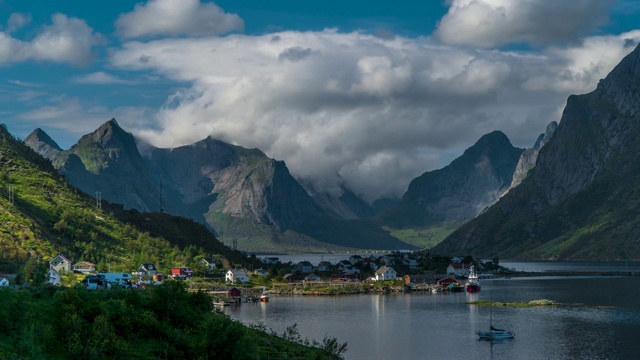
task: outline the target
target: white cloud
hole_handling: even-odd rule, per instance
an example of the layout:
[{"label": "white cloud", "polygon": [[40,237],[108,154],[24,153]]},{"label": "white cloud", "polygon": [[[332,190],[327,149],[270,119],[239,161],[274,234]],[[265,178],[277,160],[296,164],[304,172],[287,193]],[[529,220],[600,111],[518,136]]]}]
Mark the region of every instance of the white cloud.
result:
[{"label": "white cloud", "polygon": [[11,33],[18,30],[31,22],[32,18],[31,14],[12,13],[9,17],[5,31],[7,33]]},{"label": "white cloud", "polygon": [[7,80],[9,83],[23,87],[38,87],[42,85],[36,83],[26,82],[19,80]]},{"label": "white cloud", "polygon": [[85,21],[58,13],[53,15],[51,25],[45,25],[32,41],[22,41],[12,37],[8,33],[0,32],[0,64],[21,62],[31,60],[73,64],[74,65],[85,65],[93,59],[92,49],[94,45],[102,44],[104,40],[102,36],[94,33]]},{"label": "white cloud", "polygon": [[98,85],[105,84],[103,85],[116,84],[133,84],[133,82],[131,81],[120,79],[114,76],[101,71],[76,77],[74,80],[74,82],[86,84],[94,84]]},{"label": "white cloud", "polygon": [[398,36],[390,40],[360,33],[339,33],[331,29],[320,32],[283,32],[261,36],[234,35],[221,38],[177,39],[127,43],[111,54],[110,65],[119,69],[155,74],[186,85],[171,95],[156,116],[155,130],[135,130],[138,134],[157,146],[170,147],[193,143],[208,135],[250,148],[260,148],[273,158],[284,160],[293,174],[318,190],[338,192],[342,184],[371,200],[384,195],[402,195],[411,179],[425,171],[445,166],[483,135],[497,129],[506,133],[516,146],[530,147],[549,122],[559,119],[558,112],[570,94],[591,91],[622,57],[632,50],[628,39],[640,40],[640,33],[591,38],[567,48],[554,47],[537,54],[526,52],[481,51],[438,45],[425,38],[411,39]]},{"label": "white cloud", "polygon": [[120,15],[116,22],[117,33],[123,38],[150,37],[161,35],[175,36],[184,35],[198,36],[223,34],[233,31],[242,31],[244,27],[244,22],[238,15],[225,13],[223,9],[212,3],[202,3],[198,0],[151,0],[144,4],[138,4],[132,12]]},{"label": "white cloud", "polygon": [[594,28],[607,22],[607,11],[615,2],[611,0],[582,0],[560,1],[538,0],[452,0],[448,12],[441,20],[434,35],[445,43],[483,47],[492,47],[515,43],[526,43],[537,45],[565,43],[575,41],[592,32]]}]

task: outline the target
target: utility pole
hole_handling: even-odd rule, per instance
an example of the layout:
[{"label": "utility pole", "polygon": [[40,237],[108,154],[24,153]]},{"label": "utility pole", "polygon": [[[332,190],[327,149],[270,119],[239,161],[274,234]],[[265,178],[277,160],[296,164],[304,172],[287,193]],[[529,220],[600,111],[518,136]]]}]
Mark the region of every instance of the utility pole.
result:
[{"label": "utility pole", "polygon": [[101,210],[101,191],[96,191],[96,205],[99,210]]},{"label": "utility pole", "polygon": [[160,213],[163,213],[163,180],[163,176],[161,173],[160,184]]}]

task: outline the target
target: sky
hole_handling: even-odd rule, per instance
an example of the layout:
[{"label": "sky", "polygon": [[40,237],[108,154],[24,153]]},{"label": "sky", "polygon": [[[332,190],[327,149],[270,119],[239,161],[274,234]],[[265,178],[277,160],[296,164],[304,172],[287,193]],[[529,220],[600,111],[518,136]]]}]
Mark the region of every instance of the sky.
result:
[{"label": "sky", "polygon": [[568,95],[590,92],[640,41],[640,0],[466,0],[326,1],[202,0],[97,1],[0,0],[0,120],[14,136],[24,139],[34,128],[44,129],[64,150],[111,118],[142,141],[164,149],[191,144],[209,136],[247,148],[258,148],[271,158],[285,161],[291,173],[312,192],[328,192],[337,196],[346,188],[368,200],[402,196],[411,180],[425,172],[444,167],[485,134],[500,129],[516,147],[531,147],[550,121],[559,121]]}]

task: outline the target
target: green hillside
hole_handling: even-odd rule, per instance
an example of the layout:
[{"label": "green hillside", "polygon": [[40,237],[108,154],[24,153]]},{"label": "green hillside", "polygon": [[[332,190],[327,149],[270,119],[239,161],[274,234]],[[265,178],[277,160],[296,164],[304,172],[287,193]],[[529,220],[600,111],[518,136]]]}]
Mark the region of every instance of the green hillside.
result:
[{"label": "green hillside", "polygon": [[14,137],[2,126],[0,130],[0,232],[0,271],[13,272],[33,255],[42,261],[48,261],[61,252],[73,262],[88,261],[96,264],[99,271],[113,270],[120,271],[130,271],[137,268],[141,263],[153,263],[166,272],[171,266],[188,265],[193,262],[195,256],[218,254],[236,261],[249,261],[220,244],[215,237],[200,225],[186,219],[174,219],[166,215],[145,214],[142,221],[132,214],[126,217],[119,207],[102,202],[100,210],[96,200],[68,185],[50,163]]}]

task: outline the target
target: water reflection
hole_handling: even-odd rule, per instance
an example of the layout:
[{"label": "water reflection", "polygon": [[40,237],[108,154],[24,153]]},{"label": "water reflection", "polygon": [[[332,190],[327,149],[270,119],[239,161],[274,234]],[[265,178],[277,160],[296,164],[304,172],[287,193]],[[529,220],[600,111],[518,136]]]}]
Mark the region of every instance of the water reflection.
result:
[{"label": "water reflection", "polygon": [[[636,339],[640,329],[640,277],[627,278],[535,279],[483,281],[481,293],[360,295],[315,297],[289,296],[273,296],[269,303],[248,304],[223,309],[231,316],[247,323],[262,322],[279,333],[296,322],[302,336],[321,340],[326,334],[348,344],[347,359],[606,359],[633,359],[640,353],[640,342]],[[516,332],[516,339],[504,342],[479,341],[474,332],[489,327],[489,308],[469,305],[469,301],[488,300],[491,292],[493,300],[502,302],[527,301],[545,298],[572,305],[557,307],[493,307],[493,324],[510,328]]]}]

